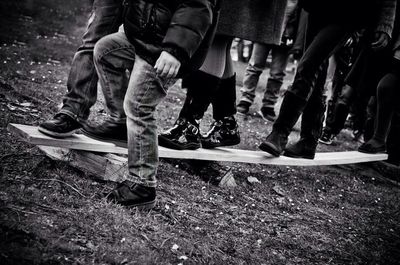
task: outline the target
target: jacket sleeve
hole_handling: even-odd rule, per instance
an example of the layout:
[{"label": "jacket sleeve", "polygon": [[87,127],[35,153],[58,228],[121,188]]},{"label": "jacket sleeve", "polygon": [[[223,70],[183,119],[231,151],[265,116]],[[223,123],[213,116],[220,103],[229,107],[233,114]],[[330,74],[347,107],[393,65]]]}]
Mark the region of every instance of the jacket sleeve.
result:
[{"label": "jacket sleeve", "polygon": [[396,6],[397,0],[380,0],[381,4],[378,16],[378,20],[375,29],[376,32],[384,32],[389,35],[388,36],[392,37],[392,33],[394,25],[394,22],[396,10]]},{"label": "jacket sleeve", "polygon": [[206,33],[212,22],[212,17],[214,5],[211,0],[187,0],[181,2],[173,16],[168,30],[162,42],[163,50],[167,51],[177,58],[183,65],[185,63],[190,59],[201,43]]}]

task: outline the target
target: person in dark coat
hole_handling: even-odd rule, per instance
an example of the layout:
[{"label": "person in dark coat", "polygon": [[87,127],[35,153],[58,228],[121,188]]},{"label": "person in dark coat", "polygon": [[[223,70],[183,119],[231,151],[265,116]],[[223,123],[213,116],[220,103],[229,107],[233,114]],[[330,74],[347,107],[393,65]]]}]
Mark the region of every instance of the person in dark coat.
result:
[{"label": "person in dark coat", "polygon": [[[83,133],[98,139],[111,138],[116,131],[128,134],[128,173],[125,181],[110,193],[106,198],[110,201],[124,206],[150,210],[155,204],[156,188],[156,175],[158,164],[157,127],[154,115],[156,107],[166,95],[168,88],[174,84],[177,79],[200,67],[208,50],[202,45],[209,46],[216,23],[215,15],[220,7],[215,0],[172,0],[168,1],[154,0],[137,0],[126,2],[124,13],[124,32],[114,33],[103,38],[95,45],[94,60],[99,79],[111,117],[102,124],[96,127],[85,127]],[[128,88],[124,87],[124,80],[127,70],[131,71]],[[118,114],[126,113],[126,120]]]},{"label": "person in dark coat", "polygon": [[372,137],[358,148],[359,152],[370,153],[379,153],[387,151],[387,146],[386,144],[391,125],[392,118],[395,112],[400,110],[399,109],[398,103],[400,99],[400,22],[400,7],[397,6],[395,26],[393,32],[393,39],[389,48],[385,51],[384,58],[382,58],[381,62],[377,67],[386,69],[382,78],[380,78],[376,91],[377,108],[373,133]]},{"label": "person in dark coat", "polygon": [[[283,22],[286,5],[286,0],[271,0],[267,1],[259,0],[227,0],[222,2],[221,12],[217,30],[217,35],[204,63],[200,69],[182,80],[182,87],[188,89],[185,101],[178,118],[173,127],[165,131],[159,135],[159,145],[175,149],[186,149],[209,148],[239,144],[240,138],[237,124],[234,116],[236,112],[236,77],[233,70],[233,65],[230,53],[231,44],[234,37],[250,40],[267,44],[279,44],[283,33]],[[215,121],[211,125],[209,131],[202,137],[199,130],[199,123],[210,103],[213,107],[213,117]]]},{"label": "person in dark coat", "polygon": [[[286,93],[282,103],[279,115],[273,126],[272,131],[258,148],[275,156],[279,156],[284,152],[285,156],[313,159],[321,132],[325,107],[322,89],[314,89],[314,87],[324,87],[317,84],[323,80],[321,76],[323,63],[342,46],[352,32],[363,27],[375,27],[371,23],[381,26],[374,31],[374,40],[372,44],[375,48],[381,48],[386,46],[391,35],[394,17],[395,0],[382,0],[378,1],[370,0],[365,1],[359,0],[353,0],[349,1],[341,0],[322,1],[316,0],[302,0],[298,2],[309,14],[307,49],[299,63],[293,84]],[[300,138],[299,142],[286,147],[288,137],[293,127],[303,112]]]}]

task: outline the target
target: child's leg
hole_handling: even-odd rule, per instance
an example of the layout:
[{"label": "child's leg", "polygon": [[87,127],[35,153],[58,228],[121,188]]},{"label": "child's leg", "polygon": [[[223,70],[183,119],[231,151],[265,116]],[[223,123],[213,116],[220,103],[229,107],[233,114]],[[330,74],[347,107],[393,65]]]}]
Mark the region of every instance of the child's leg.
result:
[{"label": "child's leg", "polygon": [[99,140],[111,142],[125,147],[127,140],[126,118],[123,108],[123,102],[127,87],[126,76],[126,71],[132,69],[135,58],[135,49],[128,40],[123,32],[118,32],[107,36],[103,38],[96,44],[94,52],[94,61],[102,90],[105,98],[105,102],[110,116],[104,123],[99,126],[94,127],[89,125],[85,125],[82,131],[85,135]]},{"label": "child's leg", "polygon": [[247,102],[249,107],[253,102],[255,97],[255,93],[259,80],[259,78],[263,71],[266,65],[266,61],[269,54],[272,46],[270,45],[255,43],[249,63],[246,69],[245,74],[243,80],[243,86],[240,91],[241,91],[241,95],[240,102]]},{"label": "child's leg", "polygon": [[166,81],[158,77],[152,65],[137,56],[131,75],[130,81],[124,102],[124,109],[127,117],[128,137],[128,164],[129,172],[127,178],[129,182],[141,185],[147,187],[156,187],[156,174],[158,163],[158,153],[157,130],[155,115],[156,107],[167,94],[167,88],[177,80],[172,80]]},{"label": "child's leg", "polygon": [[360,146],[359,151],[369,153],[376,153],[381,152],[386,150],[386,142],[389,131],[390,130],[391,122],[393,116],[395,103],[398,102],[395,91],[400,84],[400,79],[396,74],[392,73],[388,73],[381,79],[378,85],[377,92],[377,111],[375,119],[375,127],[373,137],[364,144]]},{"label": "child's leg", "polygon": [[123,108],[123,102],[126,91],[125,83],[124,81],[126,77],[126,70],[131,70],[134,64],[135,58],[135,50],[132,44],[128,40],[124,32],[118,32],[102,38],[96,45],[94,52],[94,60],[99,79],[104,95],[106,103],[110,116],[111,121],[118,123],[125,123],[125,114]]}]

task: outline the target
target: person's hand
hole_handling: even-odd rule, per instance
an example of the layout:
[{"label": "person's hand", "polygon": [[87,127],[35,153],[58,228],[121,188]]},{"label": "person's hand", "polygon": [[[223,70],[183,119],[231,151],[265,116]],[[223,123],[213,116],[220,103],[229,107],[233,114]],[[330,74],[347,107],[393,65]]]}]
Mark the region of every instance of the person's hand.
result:
[{"label": "person's hand", "polygon": [[176,77],[180,68],[181,64],[174,56],[169,53],[165,51],[162,51],[154,67],[154,68],[159,76],[163,78],[170,79]]},{"label": "person's hand", "polygon": [[375,32],[373,42],[371,43],[371,47],[374,51],[378,51],[381,50],[387,46],[390,40],[390,38],[388,34],[384,32],[378,31],[379,32]]}]

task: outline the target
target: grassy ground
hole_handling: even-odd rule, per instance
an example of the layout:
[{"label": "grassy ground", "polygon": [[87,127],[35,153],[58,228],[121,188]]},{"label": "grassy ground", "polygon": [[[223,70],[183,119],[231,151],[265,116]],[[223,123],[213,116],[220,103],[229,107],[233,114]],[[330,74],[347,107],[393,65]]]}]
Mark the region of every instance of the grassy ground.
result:
[{"label": "grassy ground", "polygon": [[[0,1],[0,143],[0,264],[244,264],[400,264],[400,203],[399,186],[385,177],[375,164],[308,168],[168,160],[162,159],[159,170],[158,201],[156,209],[148,213],[132,211],[107,203],[102,197],[116,184],[97,181],[94,177],[72,168],[68,164],[50,160],[35,147],[21,142],[7,132],[6,127],[9,122],[36,125],[54,114],[66,89],[65,85],[70,62],[84,28],[88,12],[87,1],[36,0]],[[238,148],[255,149],[271,127],[254,114],[240,120],[242,141]],[[176,85],[158,110],[160,129],[172,125],[185,95]],[[320,146],[319,151],[352,150],[358,145],[343,133],[333,147]],[[239,186],[231,189],[218,187],[213,181],[230,170]],[[90,118],[104,117],[104,107],[97,103]],[[244,64],[237,64],[238,80],[242,77]],[[202,124],[205,129],[211,119],[209,113]],[[261,182],[250,184],[247,179],[252,176]],[[255,104],[252,111],[256,111],[259,105]]]}]

